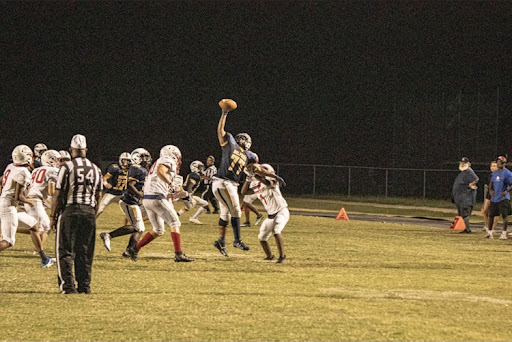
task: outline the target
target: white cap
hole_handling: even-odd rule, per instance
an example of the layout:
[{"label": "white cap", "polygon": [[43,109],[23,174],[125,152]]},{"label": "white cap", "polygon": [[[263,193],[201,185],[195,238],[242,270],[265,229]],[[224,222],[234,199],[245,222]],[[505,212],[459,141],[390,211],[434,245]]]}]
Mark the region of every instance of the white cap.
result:
[{"label": "white cap", "polygon": [[70,147],[72,148],[79,149],[84,149],[87,147],[86,138],[86,137],[80,134],[75,134],[77,135],[74,135],[71,141]]}]

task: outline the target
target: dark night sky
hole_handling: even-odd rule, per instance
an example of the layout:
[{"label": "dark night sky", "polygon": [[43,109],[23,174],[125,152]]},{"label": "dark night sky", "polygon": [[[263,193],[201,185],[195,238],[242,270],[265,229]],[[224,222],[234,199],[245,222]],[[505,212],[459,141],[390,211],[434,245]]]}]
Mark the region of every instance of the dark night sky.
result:
[{"label": "dark night sky", "polygon": [[[234,98],[240,107],[228,117],[227,132],[246,131],[253,137],[253,149],[263,160],[273,162],[394,166],[409,166],[431,167],[464,154],[484,161],[499,153],[512,153],[509,134],[512,114],[512,2],[332,1],[267,1],[45,2],[1,2],[0,145],[2,149],[0,166],[4,168],[11,150],[16,145],[42,142],[55,149],[65,149],[74,133],[87,135],[92,159],[146,146],[155,156],[162,145],[175,144],[181,148],[185,159],[204,159],[209,153],[220,154],[215,131],[220,112],[217,102],[224,97]],[[494,137],[496,105],[499,113],[499,136]],[[458,110],[462,112],[462,121],[452,120]],[[479,143],[475,150],[475,137],[490,144]]]}]

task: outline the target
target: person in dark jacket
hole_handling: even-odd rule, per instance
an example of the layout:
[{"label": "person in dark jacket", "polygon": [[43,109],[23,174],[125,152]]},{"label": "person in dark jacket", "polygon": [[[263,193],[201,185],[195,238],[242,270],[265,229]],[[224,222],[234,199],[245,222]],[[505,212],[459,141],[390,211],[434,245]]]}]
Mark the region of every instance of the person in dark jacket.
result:
[{"label": "person in dark jacket", "polygon": [[453,201],[456,205],[459,217],[460,215],[463,219],[465,224],[465,229],[460,233],[471,233],[470,226],[470,217],[476,201],[476,191],[477,187],[476,185],[479,179],[471,167],[471,163],[467,157],[463,157],[459,163],[459,169],[461,172],[457,175],[452,188],[452,195]]}]

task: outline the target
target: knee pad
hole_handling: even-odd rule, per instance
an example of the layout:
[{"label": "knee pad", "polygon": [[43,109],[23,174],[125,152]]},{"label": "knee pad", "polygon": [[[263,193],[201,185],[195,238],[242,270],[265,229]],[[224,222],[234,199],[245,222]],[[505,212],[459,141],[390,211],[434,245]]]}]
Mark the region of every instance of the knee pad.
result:
[{"label": "knee pad", "polygon": [[223,227],[227,227],[228,226],[228,222],[227,220],[223,220],[221,217],[219,220],[219,226]]}]

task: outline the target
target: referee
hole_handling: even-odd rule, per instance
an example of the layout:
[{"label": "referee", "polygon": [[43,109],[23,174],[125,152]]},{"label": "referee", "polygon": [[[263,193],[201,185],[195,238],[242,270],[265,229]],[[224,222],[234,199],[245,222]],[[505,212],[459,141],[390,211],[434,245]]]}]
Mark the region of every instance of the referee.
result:
[{"label": "referee", "polygon": [[[56,187],[52,202],[51,219],[51,228],[57,228],[56,239],[56,254],[59,286],[62,294],[90,293],[91,271],[95,244],[96,222],[96,208],[101,195],[102,187],[102,176],[99,168],[86,158],[87,146],[85,136],[78,134],[71,139],[70,151],[72,159],[62,165],[59,171]],[[76,289],[73,273],[73,261],[75,265],[75,275],[78,285]]]},{"label": "referee", "polygon": [[[216,214],[218,213],[218,206],[217,201],[213,193],[212,188],[212,180],[213,176],[217,173],[217,169],[215,165],[215,156],[211,155],[207,157],[206,163],[207,169],[206,169],[202,178],[206,187],[204,191],[201,195],[201,198],[207,201],[211,202],[214,209],[213,213]],[[207,212],[210,213],[209,206]]]}]

